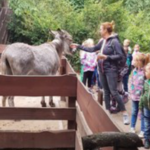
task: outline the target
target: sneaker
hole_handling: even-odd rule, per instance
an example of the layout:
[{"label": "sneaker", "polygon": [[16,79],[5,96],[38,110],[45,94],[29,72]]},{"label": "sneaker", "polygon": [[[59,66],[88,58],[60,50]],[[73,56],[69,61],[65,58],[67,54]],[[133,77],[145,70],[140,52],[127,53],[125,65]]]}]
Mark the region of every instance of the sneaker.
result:
[{"label": "sneaker", "polygon": [[135,133],[135,129],[132,127],[131,127],[129,132],[134,133]]},{"label": "sneaker", "polygon": [[111,104],[111,106],[116,107],[117,105],[116,100],[112,99]]},{"label": "sneaker", "polygon": [[130,123],[129,124],[129,119],[128,115],[123,115],[123,121],[124,125],[129,125]]},{"label": "sneaker", "polygon": [[145,140],[144,144],[144,148],[147,149],[149,149],[150,147],[150,141],[149,140]]},{"label": "sneaker", "polygon": [[89,93],[94,94],[93,90],[89,88],[89,90],[88,88]]},{"label": "sneaker", "polygon": [[144,138],[144,132],[142,130],[138,135],[140,138]]},{"label": "sneaker", "polygon": [[109,111],[111,114],[115,114],[121,111],[117,108],[112,106],[111,107]]}]

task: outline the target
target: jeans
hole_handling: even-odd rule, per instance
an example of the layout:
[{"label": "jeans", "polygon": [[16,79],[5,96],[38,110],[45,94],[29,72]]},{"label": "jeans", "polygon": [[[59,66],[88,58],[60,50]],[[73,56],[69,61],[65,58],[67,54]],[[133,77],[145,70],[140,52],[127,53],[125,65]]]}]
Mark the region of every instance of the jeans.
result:
[{"label": "jeans", "polygon": [[[138,115],[139,109],[139,101],[132,101],[132,108],[131,121],[131,128],[135,128],[136,123]],[[145,131],[144,122],[144,117],[142,111],[141,113],[141,131],[145,132],[143,131]]]},{"label": "jeans", "polygon": [[127,93],[128,91],[128,84],[129,74],[125,74],[127,75],[124,75],[123,79],[123,83],[124,89]]},{"label": "jeans", "polygon": [[92,77],[92,85],[95,85],[96,83],[97,80],[98,88],[101,89],[102,89],[101,83],[100,82],[99,75],[97,67],[96,66]]},{"label": "jeans", "polygon": [[144,136],[145,140],[150,140],[150,110],[146,108],[144,108],[143,113],[144,117],[145,129]]},{"label": "jeans", "polygon": [[104,97],[105,105],[107,110],[110,110],[110,96],[112,95],[113,97],[116,101],[118,105],[118,107],[121,111],[125,111],[125,109],[126,111],[125,106],[120,95],[119,94],[118,90],[117,89],[118,76],[117,72],[111,72],[103,73],[99,71],[100,79],[100,81],[104,90]]}]

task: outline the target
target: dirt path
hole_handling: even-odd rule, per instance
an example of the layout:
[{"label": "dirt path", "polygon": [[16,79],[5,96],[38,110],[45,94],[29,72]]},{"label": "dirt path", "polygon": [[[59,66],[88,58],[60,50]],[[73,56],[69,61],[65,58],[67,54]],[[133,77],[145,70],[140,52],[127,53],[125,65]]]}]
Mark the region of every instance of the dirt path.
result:
[{"label": "dirt path", "polygon": [[[55,130],[61,129],[59,130],[66,128],[66,121],[48,121],[28,121],[20,120],[12,121],[6,120],[8,121],[0,120],[0,130],[21,130],[26,131],[24,130],[32,131]],[[15,97],[15,107],[41,107],[40,100],[41,102],[41,97]],[[54,101],[56,105],[56,107],[65,107],[65,102],[61,101],[60,102],[60,97],[54,97]],[[48,97],[46,97],[46,100],[48,106]],[[1,102],[0,104],[0,108],[2,106]],[[0,99],[2,99],[1,96]],[[14,114],[9,114],[12,115]],[[49,105],[48,107],[50,107]],[[8,104],[7,105],[8,107]]]}]

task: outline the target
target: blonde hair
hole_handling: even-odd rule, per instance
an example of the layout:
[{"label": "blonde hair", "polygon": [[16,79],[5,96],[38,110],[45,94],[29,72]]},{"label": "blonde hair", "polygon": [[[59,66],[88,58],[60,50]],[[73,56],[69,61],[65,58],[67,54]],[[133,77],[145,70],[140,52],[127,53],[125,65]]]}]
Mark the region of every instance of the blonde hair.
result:
[{"label": "blonde hair", "polygon": [[114,30],[115,26],[115,22],[113,21],[109,22],[105,22],[100,25],[103,26],[104,30],[105,28],[110,35]]},{"label": "blonde hair", "polygon": [[129,39],[125,39],[123,43],[123,45],[128,46],[129,46],[130,42],[130,40]]},{"label": "blonde hair", "polygon": [[94,45],[94,40],[90,38],[86,40],[81,44],[84,46],[85,46],[89,47]]},{"label": "blonde hair", "polygon": [[139,44],[135,44],[134,46],[134,50],[136,46],[137,48],[137,45],[140,49],[140,45]]},{"label": "blonde hair", "polygon": [[135,59],[138,59],[136,60],[141,61],[142,65],[142,67],[145,67],[146,63],[147,65],[146,58],[147,58],[145,54],[143,53],[138,53],[135,55]]}]

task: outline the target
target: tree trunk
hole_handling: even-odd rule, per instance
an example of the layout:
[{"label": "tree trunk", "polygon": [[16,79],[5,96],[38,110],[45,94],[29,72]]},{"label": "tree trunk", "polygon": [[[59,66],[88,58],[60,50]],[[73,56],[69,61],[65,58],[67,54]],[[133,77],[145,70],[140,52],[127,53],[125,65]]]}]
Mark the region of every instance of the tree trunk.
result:
[{"label": "tree trunk", "polygon": [[96,135],[91,135],[83,137],[82,136],[83,149],[86,150],[93,150],[97,148],[106,147],[114,147],[114,150],[125,150],[129,149],[136,150],[137,147],[142,147],[143,145],[142,141],[136,134],[132,133],[128,133],[114,132],[103,132],[105,133],[94,134]]},{"label": "tree trunk", "polygon": [[8,0],[1,0],[1,7],[8,7]]}]

